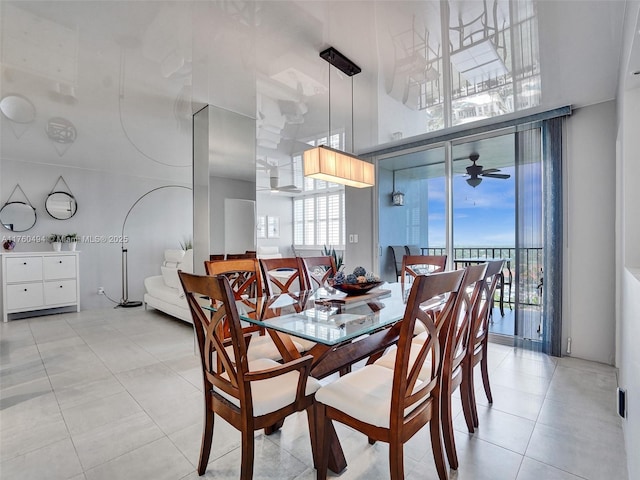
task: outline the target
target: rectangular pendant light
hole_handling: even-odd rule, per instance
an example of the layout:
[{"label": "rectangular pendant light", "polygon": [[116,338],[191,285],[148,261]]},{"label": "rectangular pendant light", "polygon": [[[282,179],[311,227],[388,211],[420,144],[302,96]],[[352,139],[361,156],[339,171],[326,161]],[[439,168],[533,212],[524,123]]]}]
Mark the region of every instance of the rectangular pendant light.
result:
[{"label": "rectangular pendant light", "polygon": [[352,155],[322,145],[315,148],[305,151],[303,155],[304,165],[304,176],[308,177],[358,188],[372,187],[375,183],[375,178],[374,165],[364,161]]},{"label": "rectangular pendant light", "polygon": [[[362,160],[355,156],[329,147],[324,144],[303,152],[304,176],[316,179],[358,188],[371,187],[375,185],[375,174],[374,165]],[[353,143],[353,76],[361,72],[359,67],[333,47],[330,47],[320,53],[320,57],[352,78],[352,147]],[[330,69],[329,72],[329,137],[331,134],[331,96]]]}]

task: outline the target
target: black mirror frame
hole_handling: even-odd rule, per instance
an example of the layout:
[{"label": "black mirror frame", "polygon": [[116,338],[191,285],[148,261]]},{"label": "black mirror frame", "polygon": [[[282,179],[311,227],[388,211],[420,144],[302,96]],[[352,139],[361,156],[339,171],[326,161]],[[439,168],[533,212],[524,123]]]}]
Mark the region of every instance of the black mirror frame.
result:
[{"label": "black mirror frame", "polygon": [[[0,224],[6,229],[13,232],[18,232],[18,233],[27,231],[34,227],[37,221],[37,214],[36,210],[33,206],[28,203],[19,201],[14,201],[12,202],[8,202],[4,204],[0,210]],[[20,204],[28,206],[33,210],[34,218],[33,223],[27,228],[23,230],[17,230],[9,229],[1,220],[1,213],[7,206],[14,204]]]},{"label": "black mirror frame", "polygon": [[[73,217],[77,213],[78,209],[78,204],[75,196],[68,192],[60,191],[52,191],[47,197],[45,201],[45,209],[49,215],[53,218],[57,220],[67,220]],[[72,214],[72,215],[66,218],[59,218],[55,216],[49,211],[48,207],[47,202],[50,197],[56,194],[64,194],[66,195],[75,202],[75,209]]]}]

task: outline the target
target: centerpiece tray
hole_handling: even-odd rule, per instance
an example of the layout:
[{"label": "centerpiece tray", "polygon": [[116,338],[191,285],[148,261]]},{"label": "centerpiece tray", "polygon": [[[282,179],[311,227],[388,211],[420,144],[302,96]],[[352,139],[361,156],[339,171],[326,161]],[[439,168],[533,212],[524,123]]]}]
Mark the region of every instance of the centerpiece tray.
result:
[{"label": "centerpiece tray", "polygon": [[[387,289],[381,289],[376,287],[363,294],[351,295],[343,295],[347,292],[340,293],[338,290],[334,295],[330,294],[326,297],[317,299],[315,303],[328,303],[345,304],[353,302],[361,302],[391,294],[391,290]],[[329,289],[327,289],[327,290],[329,294]]]}]

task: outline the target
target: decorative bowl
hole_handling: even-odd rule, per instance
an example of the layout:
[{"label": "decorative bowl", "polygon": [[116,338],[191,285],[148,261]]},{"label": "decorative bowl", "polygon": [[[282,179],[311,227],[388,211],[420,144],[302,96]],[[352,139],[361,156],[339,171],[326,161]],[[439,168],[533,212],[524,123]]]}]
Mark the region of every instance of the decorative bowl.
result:
[{"label": "decorative bowl", "polygon": [[375,282],[362,283],[350,284],[331,284],[332,287],[348,295],[352,296],[363,295],[367,293],[374,288],[380,286],[385,282],[379,281]]}]

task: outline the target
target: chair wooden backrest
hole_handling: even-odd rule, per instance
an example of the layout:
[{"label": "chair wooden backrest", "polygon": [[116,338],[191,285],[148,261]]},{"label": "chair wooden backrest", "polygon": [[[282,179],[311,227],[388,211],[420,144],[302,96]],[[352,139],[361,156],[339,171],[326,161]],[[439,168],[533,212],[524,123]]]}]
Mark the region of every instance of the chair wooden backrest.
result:
[{"label": "chair wooden backrest", "polygon": [[226,259],[229,260],[236,260],[241,259],[256,258],[256,253],[254,252],[248,252],[248,251],[244,253],[233,253],[227,254]]},{"label": "chair wooden backrest", "polygon": [[[430,407],[426,401],[430,395],[439,395],[442,369],[446,366],[444,362],[443,348],[454,318],[458,290],[463,276],[463,272],[454,271],[425,276],[418,276],[412,286],[402,322],[395,361],[390,425],[401,425],[406,422],[405,409],[419,402],[425,402],[408,417],[420,417],[419,411]],[[421,322],[428,333],[428,338],[420,347],[420,351],[412,361],[412,341],[416,322]],[[422,304],[435,297],[448,294],[449,296],[443,307],[436,311],[420,308]],[[432,364],[431,377],[416,389],[416,384],[424,364],[430,354]]]},{"label": "chair wooden backrest", "polygon": [[503,268],[504,260],[488,261],[484,279],[482,293],[474,320],[470,328],[470,346],[468,349],[468,355],[473,356],[475,351],[483,345],[488,340],[488,323],[494,301],[494,296],[496,289],[500,282],[500,274]]},{"label": "chair wooden backrest", "polygon": [[337,273],[337,269],[334,258],[331,256],[321,256],[317,257],[308,257],[302,258],[302,263],[304,267],[304,271],[307,276],[307,283],[312,289],[326,286],[327,280],[332,277]]},{"label": "chair wooden backrest", "polygon": [[458,386],[463,385],[461,396],[465,418],[471,415],[469,410],[467,384],[463,382],[469,341],[470,329],[476,315],[483,287],[483,282],[487,265],[482,264],[466,266],[457,296],[453,316],[453,321],[444,345],[443,343],[444,355],[442,373],[441,396],[441,412],[443,432],[443,441],[450,466],[454,469],[458,469],[458,460],[456,451],[453,424],[452,394]]},{"label": "chair wooden backrest", "polygon": [[[203,369],[204,391],[209,392],[216,387],[251,407],[251,395],[250,386],[245,382],[244,377],[248,371],[247,348],[249,338],[245,339],[236,306],[234,294],[227,278],[221,275],[217,277],[193,275],[180,271],[179,275],[193,319]],[[208,297],[212,303],[217,305],[216,311],[211,314],[203,309],[198,300],[201,296]],[[229,343],[225,334],[225,324],[229,325],[229,336],[233,350],[233,361],[226,349]]]},{"label": "chair wooden backrest", "polygon": [[[310,289],[307,280],[301,258],[297,257],[291,257],[287,258],[260,259],[260,265],[263,273],[265,292],[270,296],[279,293],[286,293]],[[280,269],[289,269],[291,274],[285,279],[282,277],[279,278],[273,273]],[[275,290],[274,286],[281,291]],[[282,272],[286,270],[279,270]]]},{"label": "chair wooden backrest", "polygon": [[452,326],[446,346],[445,357],[448,363],[448,368],[443,373],[443,379],[448,377],[452,380],[451,393],[458,386],[461,380],[460,371],[460,366],[467,352],[471,326],[476,316],[483,287],[483,281],[487,265],[482,264],[468,266],[463,270],[464,274],[458,294],[454,313],[456,320]]},{"label": "chair wooden backrest", "polygon": [[[204,387],[205,420],[198,469],[198,474],[203,475],[206,470],[212,443],[214,412],[242,432],[242,454],[241,479],[253,478],[254,431],[279,424],[287,416],[297,411],[312,408],[313,395],[306,392],[312,357],[306,356],[281,365],[272,361],[260,370],[249,370],[247,350],[251,336],[243,331],[237,309],[234,295],[227,277],[222,274],[216,277],[194,275],[179,271],[179,276],[192,316],[201,359]],[[291,398],[275,406],[271,404],[274,394],[268,393],[266,398],[253,398],[252,393],[252,382],[268,381],[277,377],[290,384]],[[207,296],[216,311],[204,310],[199,302]],[[230,326],[230,339],[226,339],[223,332],[225,323]],[[266,409],[265,413],[254,414],[254,407]],[[298,372],[297,377],[286,379],[289,372]],[[232,347],[233,358],[227,349],[230,343]],[[256,385],[256,393],[260,388]]]},{"label": "chair wooden backrest", "polygon": [[209,257],[209,261],[217,261],[224,260],[225,258],[225,254],[210,254]]},{"label": "chair wooden backrest", "polygon": [[412,279],[420,275],[444,272],[443,271],[445,270],[447,257],[446,255],[437,256],[429,255],[404,255],[402,259],[401,278],[401,288],[404,293],[404,286],[407,275]]},{"label": "chair wooden backrest", "polygon": [[[228,279],[236,301],[241,301],[250,309],[257,313],[257,306],[255,298],[263,296],[263,291],[262,276],[259,263],[257,259],[244,258],[246,259],[214,261],[205,261],[204,264],[206,273],[211,276],[224,275]],[[244,326],[245,333],[248,332],[258,331],[262,336],[265,329],[255,325]],[[225,332],[228,337],[229,331],[226,327]]]},{"label": "chair wooden backrest", "polygon": [[262,276],[259,263],[255,258],[244,258],[242,259],[229,259],[221,261],[205,261],[205,270],[208,275],[216,276],[223,274],[228,278],[236,300],[241,300],[247,297],[254,297],[261,296],[263,292]]}]

